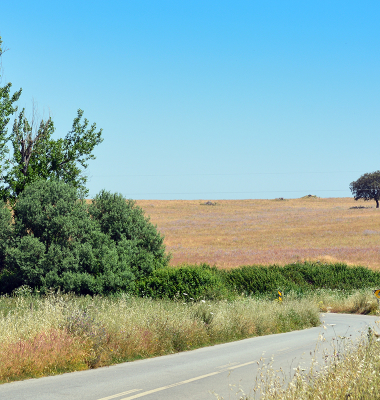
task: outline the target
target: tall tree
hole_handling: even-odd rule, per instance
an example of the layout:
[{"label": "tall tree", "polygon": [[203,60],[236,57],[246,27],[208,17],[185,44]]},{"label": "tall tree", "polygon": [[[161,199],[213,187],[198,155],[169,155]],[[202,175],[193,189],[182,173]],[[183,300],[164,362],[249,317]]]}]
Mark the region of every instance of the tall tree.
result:
[{"label": "tall tree", "polygon": [[376,204],[376,208],[379,208],[380,192],[380,171],[376,171],[371,173],[367,173],[361,176],[358,180],[351,182],[350,189],[353,195],[355,200],[363,199],[363,200],[367,201],[371,200],[375,200]]},{"label": "tall tree", "polygon": [[87,179],[83,172],[88,166],[87,160],[96,158],[92,153],[95,146],[103,141],[101,136],[102,130],[96,131],[96,124],[89,125],[89,121],[83,117],[83,111],[79,109],[69,132],[64,138],[52,139],[52,135],[55,130],[53,121],[49,117],[47,121],[42,120],[39,124],[29,123],[23,109],[15,120],[10,140],[13,147],[13,154],[10,160],[11,167],[3,178],[4,186],[0,189],[3,199],[14,201],[27,185],[37,180],[43,180],[58,179],[79,189],[85,194],[88,193],[85,186]]}]

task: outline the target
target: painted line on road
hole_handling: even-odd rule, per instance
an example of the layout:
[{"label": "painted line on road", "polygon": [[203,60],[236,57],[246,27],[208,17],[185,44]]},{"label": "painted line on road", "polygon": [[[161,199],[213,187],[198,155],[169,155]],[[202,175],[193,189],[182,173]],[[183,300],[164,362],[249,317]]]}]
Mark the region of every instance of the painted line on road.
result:
[{"label": "painted line on road", "polygon": [[227,368],[227,370],[231,370],[239,368],[245,366],[255,363],[257,363],[257,361],[252,361],[250,362],[249,362],[235,366]]},{"label": "painted line on road", "polygon": [[237,362],[233,362],[233,363],[226,364],[222,366],[216,367],[219,369],[224,369],[237,364]]},{"label": "painted line on road", "polygon": [[127,391],[123,392],[113,395],[99,399],[97,400],[108,400],[112,399],[125,395],[133,393],[139,391],[143,390],[141,389],[134,389]]},{"label": "painted line on road", "polygon": [[[140,393],[127,397],[120,399],[121,400],[131,400],[135,399],[151,394],[168,389],[174,387],[179,386],[212,376],[231,370],[257,363],[257,361],[251,361],[246,363],[237,365],[232,367],[229,367],[223,370],[218,371],[203,375],[193,378],[165,386],[150,390]],[[100,399],[98,400],[102,400],[104,399]],[[118,398],[118,395],[114,395],[117,396]]]}]

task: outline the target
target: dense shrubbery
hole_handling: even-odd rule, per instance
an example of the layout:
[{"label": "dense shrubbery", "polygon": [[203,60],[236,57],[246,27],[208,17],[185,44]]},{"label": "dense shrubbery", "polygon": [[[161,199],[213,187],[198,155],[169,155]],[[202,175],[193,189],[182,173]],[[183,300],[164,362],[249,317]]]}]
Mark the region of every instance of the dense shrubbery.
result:
[{"label": "dense shrubbery", "polygon": [[155,270],[151,275],[138,281],[136,286],[137,290],[136,294],[143,297],[160,298],[195,300],[206,298],[209,299],[223,299],[228,297],[229,293],[221,274],[217,268],[203,264],[198,266],[185,266],[177,268],[168,268]]},{"label": "dense shrubbery", "polygon": [[275,298],[277,294],[277,289],[299,293],[303,293],[316,289],[332,289],[351,290],[363,288],[373,288],[380,284],[380,273],[361,267],[349,267],[345,264],[296,263],[283,266],[248,266],[227,270],[219,270],[205,265],[180,267],[154,271],[152,275],[142,279],[137,285],[137,295],[155,298],[170,298],[195,299],[208,298],[213,299],[232,298],[238,295],[268,295]]},{"label": "dense shrubbery", "polygon": [[373,287],[380,284],[380,273],[361,267],[349,267],[345,264],[341,263],[331,264],[309,263],[300,263],[290,264],[283,267],[277,266],[264,267],[260,266],[253,266],[243,267],[226,271],[221,271],[224,276],[224,281],[229,288],[234,289],[241,293],[256,295],[279,289],[303,292],[312,289],[343,289],[348,290]]},{"label": "dense shrubbery", "polygon": [[77,189],[58,181],[39,181],[28,186],[19,197],[14,208],[14,223],[5,203],[0,212],[0,292],[6,293],[22,285],[27,285],[44,293],[51,288],[83,294],[102,294],[134,291],[135,279],[146,276],[156,269],[167,265],[168,261],[163,244],[163,238],[145,216],[142,210],[132,201],[126,202],[121,195],[101,191],[90,206],[78,198]]}]

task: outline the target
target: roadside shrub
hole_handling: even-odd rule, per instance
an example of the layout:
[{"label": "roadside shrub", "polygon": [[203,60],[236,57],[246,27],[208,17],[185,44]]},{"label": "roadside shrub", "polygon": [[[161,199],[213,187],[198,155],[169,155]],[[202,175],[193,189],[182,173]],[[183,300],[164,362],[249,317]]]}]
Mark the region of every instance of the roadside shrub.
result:
[{"label": "roadside shrub", "polygon": [[228,270],[220,270],[207,264],[161,269],[155,270],[150,276],[139,281],[136,287],[136,295],[154,298],[211,299],[233,299],[240,295],[251,296],[262,296],[273,300],[277,298],[277,290],[281,290],[287,293],[291,292],[292,296],[310,292],[319,289],[342,290],[351,291],[356,289],[373,288],[380,285],[380,273],[361,267],[349,267],[344,264],[329,264],[309,263],[289,264],[283,267],[279,266],[245,266]]},{"label": "roadside shrub", "polygon": [[310,263],[306,262],[302,263],[290,264],[283,267],[277,266],[271,266],[267,267],[259,266],[246,266],[234,269],[221,271],[224,281],[230,290],[236,291],[248,295],[256,295],[270,293],[275,297],[277,289],[301,293],[316,289],[330,289],[351,290],[363,288],[371,288],[380,284],[380,273],[361,267],[349,267],[345,264],[340,263],[334,264],[328,264]]},{"label": "roadside shrub", "polygon": [[[14,211],[13,235],[7,243],[3,252],[4,265],[0,277],[0,292],[11,292],[15,287],[26,285],[45,293],[51,288],[79,294],[103,294],[133,291],[135,279],[150,274],[154,269],[167,265],[168,261],[163,243],[163,239],[156,229],[143,214],[142,210],[134,206],[133,202],[125,202],[121,195],[113,195],[103,191],[95,199],[94,204],[88,207],[84,201],[78,198],[77,189],[58,181],[38,181],[28,186],[18,198]],[[4,227],[7,216],[3,211],[4,217],[0,216],[0,235],[7,230]]]},{"label": "roadside shrub", "polygon": [[257,266],[244,266],[234,269],[221,271],[224,281],[229,288],[230,289],[240,294],[251,295],[257,295],[271,292],[275,295],[278,289],[296,290],[297,284],[285,277],[281,272],[281,267],[273,266],[269,267]]},{"label": "roadside shrub", "polygon": [[125,200],[121,194],[113,194],[103,190],[94,198],[89,208],[89,214],[92,216],[93,220],[98,222],[101,232],[106,235],[118,245],[118,253],[120,258],[128,262],[134,275],[138,278],[151,274],[153,270],[160,267],[167,266],[170,258],[165,252],[165,248],[163,244],[164,237],[160,235],[156,228],[144,214],[143,210],[132,200]]},{"label": "roadside shrub", "polygon": [[221,274],[215,267],[211,267],[205,264],[197,266],[184,266],[176,268],[157,269],[148,277],[142,280],[137,283],[137,294],[140,296],[155,298],[170,298],[168,299],[180,298],[189,301],[201,299],[205,298],[210,299],[221,299],[229,297],[228,291],[221,278]]},{"label": "roadside shrub", "polygon": [[296,283],[299,288],[304,288],[347,289],[347,290],[356,289],[367,287],[372,287],[380,283],[380,274],[376,272],[363,267],[350,267],[342,263],[331,264],[309,263],[299,263],[288,265],[278,269],[284,277]]}]

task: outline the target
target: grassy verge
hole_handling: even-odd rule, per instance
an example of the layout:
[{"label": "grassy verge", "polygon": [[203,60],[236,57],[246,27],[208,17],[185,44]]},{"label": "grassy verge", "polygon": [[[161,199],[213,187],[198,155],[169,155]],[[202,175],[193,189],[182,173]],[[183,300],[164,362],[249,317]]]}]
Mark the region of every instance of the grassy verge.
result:
[{"label": "grassy verge", "polygon": [[233,301],[209,301],[189,302],[145,299],[129,297],[110,298],[92,297],[79,297],[53,294],[45,297],[23,296],[0,298],[0,382],[5,382],[103,366],[139,358],[151,357],[254,336],[284,332],[319,325],[318,305],[308,298],[300,300],[292,299],[286,300],[282,303],[263,299],[243,298]]},{"label": "grassy verge", "polygon": [[256,383],[249,395],[243,393],[237,394],[239,400],[265,399],[270,400],[294,400],[298,399],[311,400],[317,399],[332,400],[365,399],[380,399],[380,344],[373,331],[369,330],[368,335],[362,337],[359,343],[355,344],[347,340],[342,339],[335,347],[333,354],[324,358],[324,365],[319,365],[315,359],[308,373],[298,369],[289,385],[284,385],[284,378],[269,365],[262,364],[256,379]]},{"label": "grassy verge", "polygon": [[[323,290],[316,290],[311,292],[306,295],[307,298],[317,304],[321,312],[349,313],[364,314],[370,314],[374,315],[378,313],[378,303],[371,289],[363,289],[350,291],[322,289]],[[296,298],[296,296],[289,294],[290,298]]]}]

